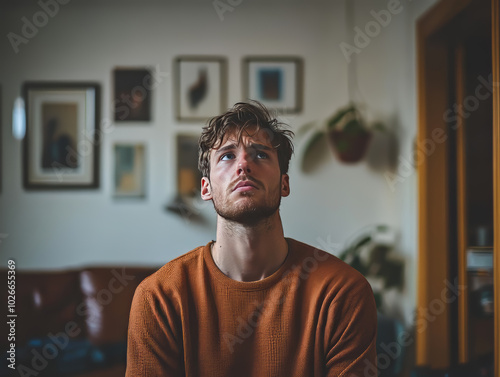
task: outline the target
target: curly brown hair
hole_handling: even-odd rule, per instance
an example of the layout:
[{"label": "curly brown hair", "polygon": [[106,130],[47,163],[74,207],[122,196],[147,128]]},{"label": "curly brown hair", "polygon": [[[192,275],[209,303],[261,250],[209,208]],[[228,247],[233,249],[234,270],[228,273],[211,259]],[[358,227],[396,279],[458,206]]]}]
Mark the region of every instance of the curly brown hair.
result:
[{"label": "curly brown hair", "polygon": [[249,127],[257,127],[256,132],[262,130],[267,130],[271,140],[272,146],[277,149],[278,160],[281,174],[285,174],[288,172],[289,162],[293,153],[293,149],[292,139],[294,135],[293,131],[286,129],[288,125],[277,120],[264,105],[257,101],[253,100],[247,102],[238,102],[230,109],[223,114],[212,118],[204,128],[199,140],[198,157],[198,167],[203,177],[210,178],[210,153],[212,149],[217,149],[222,143],[224,138],[227,133],[237,131],[237,141],[241,142],[242,132]]}]

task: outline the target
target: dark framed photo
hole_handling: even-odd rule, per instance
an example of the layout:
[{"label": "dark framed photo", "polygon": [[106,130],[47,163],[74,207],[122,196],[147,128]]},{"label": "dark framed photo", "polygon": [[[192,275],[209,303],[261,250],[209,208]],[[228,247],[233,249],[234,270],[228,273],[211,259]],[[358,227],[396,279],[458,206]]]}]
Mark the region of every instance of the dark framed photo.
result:
[{"label": "dark framed photo", "polygon": [[151,121],[151,115],[152,91],[154,85],[152,75],[150,69],[144,68],[123,68],[119,67],[114,69],[113,73],[114,85],[114,95],[113,99],[114,113],[114,120],[127,122],[130,121]]},{"label": "dark framed photo", "polygon": [[204,57],[182,56],[175,59],[176,83],[174,96],[176,100],[176,115],[178,120],[187,121],[204,121],[209,118],[220,114],[226,107],[226,90],[227,85],[226,78],[226,59],[222,57]]},{"label": "dark framed photo", "polygon": [[101,141],[99,130],[100,108],[100,87],[97,83],[75,82],[26,82],[23,86],[23,90],[26,112],[26,133],[23,143],[23,179],[24,187],[28,189],[70,189],[97,188],[99,184],[99,145]]},{"label": "dark framed photo", "polygon": [[116,198],[144,198],[146,195],[146,160],[145,152],[146,148],[144,144],[140,143],[116,143],[114,146],[114,183],[113,196]]},{"label": "dark framed photo", "polygon": [[243,95],[245,99],[251,99],[256,100],[264,104],[267,108],[278,111],[281,113],[299,113],[302,109],[303,85],[303,62],[301,58],[297,57],[256,57],[248,57],[244,59],[243,80]]}]

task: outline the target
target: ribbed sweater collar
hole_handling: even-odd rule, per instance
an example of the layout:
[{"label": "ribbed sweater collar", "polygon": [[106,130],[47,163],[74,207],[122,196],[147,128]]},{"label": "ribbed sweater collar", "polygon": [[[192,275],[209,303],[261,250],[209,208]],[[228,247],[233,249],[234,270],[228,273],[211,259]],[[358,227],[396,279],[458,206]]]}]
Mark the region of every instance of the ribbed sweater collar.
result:
[{"label": "ribbed sweater collar", "polygon": [[230,288],[241,290],[262,290],[267,289],[278,283],[282,279],[283,275],[286,271],[291,271],[295,257],[295,241],[290,238],[285,238],[288,244],[288,253],[282,265],[271,275],[261,280],[249,282],[243,282],[232,279],[224,274],[217,266],[214,261],[210,250],[212,245],[216,241],[211,241],[206,245],[204,246],[203,251],[204,262],[211,275],[220,283]]}]

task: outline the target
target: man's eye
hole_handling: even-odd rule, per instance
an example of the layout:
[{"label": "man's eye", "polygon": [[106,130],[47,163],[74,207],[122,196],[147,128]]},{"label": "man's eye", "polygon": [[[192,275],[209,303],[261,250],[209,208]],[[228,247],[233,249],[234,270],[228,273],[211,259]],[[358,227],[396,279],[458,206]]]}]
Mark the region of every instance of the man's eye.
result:
[{"label": "man's eye", "polygon": [[268,155],[264,152],[257,152],[256,156],[258,157],[256,158],[263,159],[267,159],[268,157]]},{"label": "man's eye", "polygon": [[227,153],[223,155],[222,155],[220,159],[222,161],[227,160],[231,160],[235,158],[235,155],[232,153]]}]

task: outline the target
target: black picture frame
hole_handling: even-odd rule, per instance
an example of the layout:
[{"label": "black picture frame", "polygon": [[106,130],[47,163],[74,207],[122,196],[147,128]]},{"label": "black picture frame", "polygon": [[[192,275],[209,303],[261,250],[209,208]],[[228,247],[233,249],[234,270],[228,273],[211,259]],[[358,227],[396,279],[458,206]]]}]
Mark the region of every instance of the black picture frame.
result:
[{"label": "black picture frame", "polygon": [[113,71],[113,108],[114,120],[117,122],[151,122],[152,93],[153,89],[151,68],[143,67],[116,67]]}]

